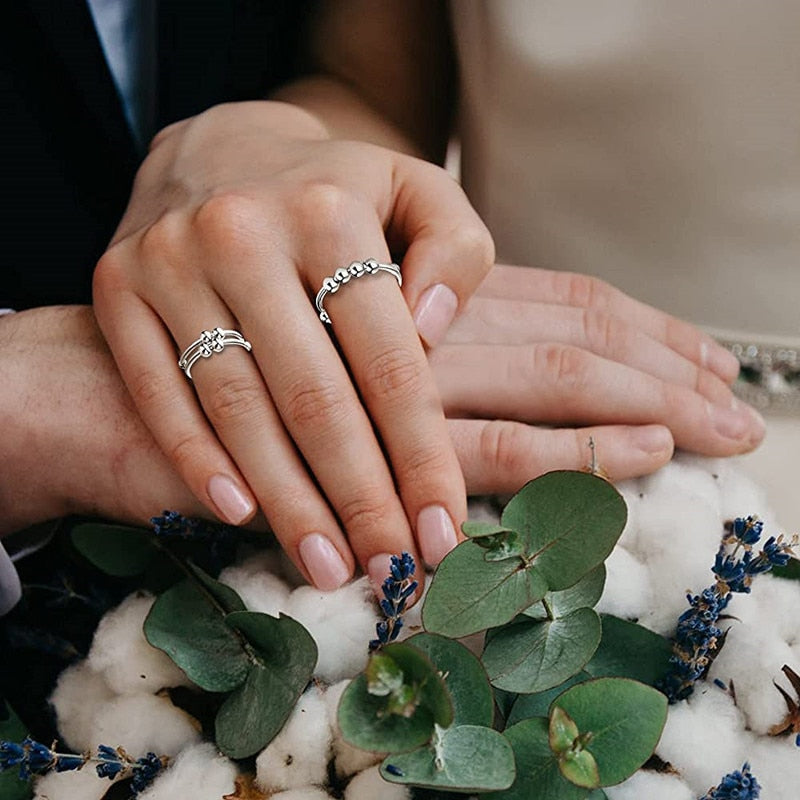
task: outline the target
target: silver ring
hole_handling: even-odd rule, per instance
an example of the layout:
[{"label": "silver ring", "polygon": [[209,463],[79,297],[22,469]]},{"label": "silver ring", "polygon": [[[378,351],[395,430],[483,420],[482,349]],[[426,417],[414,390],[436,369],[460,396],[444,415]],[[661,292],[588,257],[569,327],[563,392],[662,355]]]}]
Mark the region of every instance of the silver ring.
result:
[{"label": "silver ring", "polygon": [[399,266],[395,263],[387,264],[379,263],[373,259],[368,259],[362,262],[358,261],[352,262],[349,267],[337,269],[333,275],[325,278],[317,295],[315,303],[318,311],[320,320],[324,323],[331,324],[331,319],[323,307],[323,300],[328,293],[335,294],[341,287],[353,278],[358,278],[368,274],[374,274],[380,271],[388,272],[396,278],[398,285],[402,287],[402,278]]},{"label": "silver ring", "polygon": [[183,351],[178,361],[178,365],[191,381],[191,369],[196,362],[202,358],[208,358],[215,353],[221,352],[227,345],[234,345],[242,347],[249,352],[252,348],[251,343],[246,340],[241,333],[235,330],[224,329],[217,327],[212,330],[204,330],[198,338]]}]

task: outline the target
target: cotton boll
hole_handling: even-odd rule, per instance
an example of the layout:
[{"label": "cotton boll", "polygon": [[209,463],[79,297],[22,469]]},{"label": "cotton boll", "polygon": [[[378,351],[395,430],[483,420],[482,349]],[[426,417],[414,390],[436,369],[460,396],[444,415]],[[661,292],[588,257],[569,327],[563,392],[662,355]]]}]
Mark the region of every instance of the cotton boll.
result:
[{"label": "cotton boll", "polygon": [[134,757],[140,757],[151,751],[159,755],[174,756],[187,746],[195,743],[200,739],[199,724],[185,712],[172,704],[168,698],[149,694],[122,695],[109,701],[100,708],[94,718],[91,733],[92,746],[102,743],[115,747],[121,746]]},{"label": "cotton boll", "polygon": [[192,800],[220,800],[223,796],[234,792],[237,769],[235,764],[217,751],[211,743],[201,743],[184,750],[156,779],[146,790],[138,795],[137,800],[176,800],[176,798],[192,798]]},{"label": "cotton boll", "polygon": [[184,686],[192,685],[187,677],[164,652],[150,645],[143,634],[143,624],[155,600],[153,596],[136,593],[126,598],[118,607],[105,615],[97,627],[88,657],[89,664],[95,671],[103,673],[111,689],[119,694],[129,694],[141,692],[153,693],[165,687]]},{"label": "cotton boll", "polygon": [[326,683],[334,683],[346,677],[353,677],[365,668],[368,655],[368,644],[375,634],[375,627],[378,617],[372,593],[367,578],[363,578],[330,592],[323,592],[309,586],[302,586],[292,592],[287,603],[286,614],[304,625],[317,643],[319,653],[314,675]]},{"label": "cotton boll", "polygon": [[[793,613],[786,613],[786,610],[800,608],[800,582],[778,578],[768,574],[759,576],[753,582],[751,594],[736,603],[734,614],[745,621],[769,621],[777,636],[790,646],[795,646],[800,640],[800,615]],[[749,606],[754,599],[753,612],[749,614]]]},{"label": "cotton boll", "polygon": [[411,800],[411,791],[405,786],[388,782],[381,777],[378,766],[374,766],[354,776],[345,790],[344,800],[375,800],[379,798],[383,800]]},{"label": "cotton boll", "polygon": [[268,793],[315,784],[325,784],[332,745],[332,732],[325,700],[319,687],[312,686],[299,700],[280,732],[261,753],[256,760],[257,783]]},{"label": "cotton boll", "polygon": [[649,800],[696,800],[696,796],[687,785],[679,776],[640,770],[622,784],[604,789],[609,800],[641,800],[645,797]]},{"label": "cotton boll", "polygon": [[94,719],[100,709],[115,696],[102,674],[94,671],[87,662],[83,661],[66,669],[60,676],[50,700],[56,712],[58,730],[63,740],[69,747],[78,752],[88,750],[96,745],[92,735]]},{"label": "cotton boll", "polygon": [[618,545],[605,562],[607,574],[604,591],[597,607],[598,611],[611,614],[626,619],[640,618],[642,610],[653,604],[651,588],[650,573],[649,567],[637,559],[623,546]]},{"label": "cotton boll", "polygon": [[704,794],[710,786],[716,785],[723,775],[741,766],[747,757],[753,737],[744,728],[744,718],[734,704],[732,698],[723,691],[712,685],[705,688],[696,690],[689,700],[670,706],[666,725],[656,751],[659,756],[677,769],[696,796]]},{"label": "cotton boll", "polygon": [[761,797],[770,800],[798,800],[798,762],[800,751],[794,743],[794,736],[777,738],[769,737],[755,737],[747,758],[751,765],[752,772],[762,787]]},{"label": "cotton boll", "polygon": [[252,569],[252,564],[243,567],[235,566],[226,568],[219,576],[219,580],[234,589],[240,596],[248,610],[267,614],[276,617],[285,609],[290,592],[288,585],[278,576],[266,571]]},{"label": "cotton boll", "polygon": [[111,781],[107,778],[99,778],[91,762],[78,771],[60,772],[52,772],[36,780],[34,786],[34,800],[101,800],[111,787]]},{"label": "cotton boll", "polygon": [[336,775],[340,778],[346,778],[379,763],[385,755],[359,749],[344,740],[338,722],[338,708],[341,697],[350,682],[348,678],[326,689],[323,696],[333,736],[332,748]]},{"label": "cotton boll", "polygon": [[[328,794],[325,790],[317,786],[307,786],[307,787],[292,789],[274,794],[270,796],[270,800],[333,800],[332,796]],[[377,800],[377,798],[372,799]]]}]

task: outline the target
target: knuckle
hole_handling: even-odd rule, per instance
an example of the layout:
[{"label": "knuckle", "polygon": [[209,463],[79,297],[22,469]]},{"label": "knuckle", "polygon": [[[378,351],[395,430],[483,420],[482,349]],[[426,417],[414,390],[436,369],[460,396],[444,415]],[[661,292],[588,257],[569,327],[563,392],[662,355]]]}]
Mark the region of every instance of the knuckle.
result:
[{"label": "knuckle", "polygon": [[173,263],[178,262],[185,257],[186,247],[186,231],[181,216],[176,212],[164,212],[142,232],[139,243],[139,250],[141,257],[141,262],[145,267],[149,264]]},{"label": "knuckle", "polygon": [[595,352],[605,354],[613,354],[624,339],[623,325],[610,315],[592,308],[586,308],[581,311],[583,333],[588,346]]},{"label": "knuckle", "polygon": [[452,246],[459,255],[460,260],[468,264],[479,265],[484,275],[488,273],[495,263],[495,247],[493,239],[487,228],[478,219],[472,224],[461,224],[454,231],[452,235]]},{"label": "knuckle", "polygon": [[202,462],[208,443],[207,439],[203,434],[196,432],[188,432],[169,443],[166,449],[166,455],[175,466],[179,474],[186,475],[196,471],[198,464]]},{"label": "knuckle", "polygon": [[99,260],[95,268],[93,276],[93,295],[95,299],[103,300],[113,296],[126,287],[127,281],[125,270],[125,261],[122,246],[118,244],[110,247]]},{"label": "knuckle", "polygon": [[312,385],[305,382],[289,389],[283,408],[283,412],[288,426],[294,429],[305,427],[312,423],[316,426],[323,428],[335,427],[342,422],[346,412],[341,393],[333,383],[325,382],[316,383]]},{"label": "knuckle", "polygon": [[385,527],[389,513],[389,502],[382,501],[383,491],[377,487],[372,487],[361,491],[355,496],[344,501],[338,506],[337,513],[343,525],[347,531],[361,530],[370,532],[371,535]]},{"label": "knuckle", "polygon": [[411,485],[425,485],[428,490],[432,489],[434,484],[439,482],[440,477],[451,471],[453,463],[450,459],[448,446],[437,445],[418,445],[402,455],[402,462],[396,466],[401,483],[407,483]]},{"label": "knuckle", "polygon": [[260,385],[247,377],[221,378],[212,380],[208,386],[204,386],[203,397],[203,404],[211,420],[218,423],[234,422],[245,418],[252,419],[261,407],[263,399],[262,389]]},{"label": "knuckle", "polygon": [[327,230],[336,230],[340,228],[343,220],[350,216],[355,200],[351,192],[332,182],[314,181],[305,184],[299,189],[295,202],[295,210],[301,215],[300,219],[306,221],[319,228]]},{"label": "knuckle", "polygon": [[525,435],[527,432],[522,424],[504,420],[493,420],[488,422],[481,431],[479,442],[479,456],[483,465],[487,466],[499,476],[520,476],[524,479],[531,476],[527,474],[530,470],[529,443]]},{"label": "knuckle", "polygon": [[540,379],[542,375],[548,375],[561,396],[574,396],[584,389],[587,365],[587,357],[584,351],[574,347],[555,344],[544,344],[533,347],[533,379]]},{"label": "knuckle", "polygon": [[263,218],[263,214],[256,200],[243,194],[229,191],[213,195],[203,200],[194,213],[192,221],[193,232],[201,243],[210,248],[212,252],[235,252],[250,248]]},{"label": "knuckle", "polygon": [[586,308],[603,308],[606,304],[609,294],[610,287],[602,280],[586,275],[575,273],[568,273],[563,276],[565,283],[565,294],[569,305]]},{"label": "knuckle", "polygon": [[425,365],[413,352],[402,348],[397,348],[380,352],[366,362],[364,369],[365,390],[376,400],[402,400],[414,395],[422,388]]},{"label": "knuckle", "polygon": [[137,408],[141,409],[164,408],[174,407],[178,401],[179,393],[179,385],[173,373],[158,372],[147,369],[125,375],[125,381],[132,399]]}]

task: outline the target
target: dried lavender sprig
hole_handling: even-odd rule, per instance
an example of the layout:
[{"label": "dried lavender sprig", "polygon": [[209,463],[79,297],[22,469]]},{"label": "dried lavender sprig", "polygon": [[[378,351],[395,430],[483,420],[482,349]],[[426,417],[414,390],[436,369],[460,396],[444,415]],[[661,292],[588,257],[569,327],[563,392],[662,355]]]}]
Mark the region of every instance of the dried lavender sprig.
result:
[{"label": "dried lavender sprig", "polygon": [[745,762],[741,770],[737,770],[724,776],[719,785],[709,790],[700,800],[759,800],[761,787],[751,772],[749,763]]},{"label": "dried lavender sprig", "polygon": [[27,736],[21,743],[0,740],[0,772],[15,767],[19,767],[19,778],[26,781],[33,775],[44,775],[53,771],[58,772],[79,770],[89,763],[93,763],[98,776],[112,780],[121,775],[132,778],[131,787],[134,794],[138,794],[148,786],[167,762],[168,758],[164,756],[160,757],[151,752],[142,758],[134,759],[121,747],[115,748],[105,745],[99,745],[96,755],[59,753]]},{"label": "dried lavender sprig", "polygon": [[403,625],[402,615],[405,610],[408,598],[412,596],[418,587],[418,582],[413,578],[415,571],[415,563],[413,558],[408,552],[403,552],[400,556],[392,555],[390,561],[390,575],[383,581],[382,588],[383,598],[379,604],[386,618],[376,624],[376,638],[370,641],[369,646],[370,651],[374,651],[396,639]]},{"label": "dried lavender sprig", "polygon": [[775,566],[784,566],[791,556],[792,549],[797,543],[797,538],[788,543],[783,536],[769,538],[757,555],[752,548],[760,539],[764,524],[755,516],[734,519],[730,532],[723,537],[712,568],[716,582],[698,595],[686,594],[690,608],[679,617],[668,674],[658,683],[658,688],[665,693],[672,704],[692,695],[695,682],[705,677],[714,658],[724,642],[725,633],[716,625],[722,613],[728,605],[733,593],[749,593],[752,580],[756,575],[768,572]]}]

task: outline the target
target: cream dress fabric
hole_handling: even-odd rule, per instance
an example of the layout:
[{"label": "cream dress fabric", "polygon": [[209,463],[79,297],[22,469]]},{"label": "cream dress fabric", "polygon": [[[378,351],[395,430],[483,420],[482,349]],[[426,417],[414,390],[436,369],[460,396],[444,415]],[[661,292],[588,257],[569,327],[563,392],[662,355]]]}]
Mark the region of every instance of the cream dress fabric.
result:
[{"label": "cream dress fabric", "polygon": [[[453,0],[452,18],[461,71],[462,178],[465,188],[496,239],[499,261],[590,273],[602,277],[632,295],[735,341],[800,346],[800,2],[785,0]],[[741,459],[744,468],[766,487],[780,523],[793,530],[800,529],[800,416],[769,416],[767,441],[756,454]]]}]

